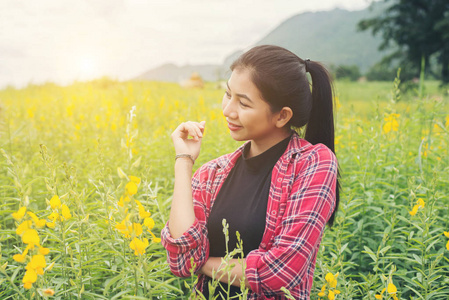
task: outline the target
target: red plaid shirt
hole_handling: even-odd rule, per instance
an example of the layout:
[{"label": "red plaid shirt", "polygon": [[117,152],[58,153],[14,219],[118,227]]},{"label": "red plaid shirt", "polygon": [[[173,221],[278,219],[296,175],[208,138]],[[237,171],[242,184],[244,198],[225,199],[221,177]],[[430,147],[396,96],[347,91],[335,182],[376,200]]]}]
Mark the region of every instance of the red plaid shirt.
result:
[{"label": "red plaid shirt", "polygon": [[[286,299],[280,287],[288,289],[295,299],[309,299],[312,285],[317,253],[325,226],[334,209],[337,173],[337,159],[330,149],[321,144],[313,145],[294,133],[285,152],[277,162],[272,171],[272,181],[269,194],[266,218],[266,228],[259,248],[252,251],[246,257],[246,276],[251,288],[248,299]],[[233,153],[222,156],[203,165],[195,173],[192,179],[192,189],[196,221],[180,238],[174,239],[169,234],[168,223],[161,232],[163,246],[167,249],[170,270],[177,276],[189,278],[192,256],[196,264],[195,273],[201,268],[209,257],[209,244],[206,224],[215,199],[223,183],[243,150],[244,144]],[[197,288],[201,291],[205,275],[200,275]]]}]

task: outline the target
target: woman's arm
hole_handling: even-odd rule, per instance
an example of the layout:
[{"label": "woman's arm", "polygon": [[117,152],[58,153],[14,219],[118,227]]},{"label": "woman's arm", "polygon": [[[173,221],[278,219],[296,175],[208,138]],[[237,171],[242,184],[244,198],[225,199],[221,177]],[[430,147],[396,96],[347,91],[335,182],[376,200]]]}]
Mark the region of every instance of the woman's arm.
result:
[{"label": "woman's arm", "polygon": [[[195,220],[195,217],[193,204],[191,183],[193,163],[189,157],[181,157],[176,160],[175,165],[175,177],[174,190],[169,220],[169,227],[170,233],[173,238],[178,238],[191,227]],[[204,121],[199,123],[195,122],[187,122],[179,125],[172,134],[172,138],[176,154],[189,154],[195,161],[199,155],[205,122]],[[194,138],[191,139],[187,138],[190,136]]]},{"label": "woman's arm", "polygon": [[[227,283],[236,286],[240,286],[240,282],[244,276],[244,274],[241,263],[240,263],[239,259],[232,259],[228,262],[231,264],[236,264],[230,272],[230,279],[227,274],[222,271],[226,267],[222,265],[222,257],[210,257],[205,264],[200,270],[199,272],[212,278],[213,276],[213,272],[215,269],[215,278],[220,278],[220,282]],[[245,277],[245,286],[250,289],[250,286],[248,282]]]},{"label": "woman's arm", "polygon": [[[208,175],[208,169],[206,165],[199,168],[192,178],[192,170],[193,162],[187,157],[180,157],[175,163],[175,184],[169,220],[161,232],[162,244],[167,251],[167,259],[169,263],[170,269],[174,275],[181,277],[190,277],[191,271],[196,272],[204,265],[208,257],[209,246],[205,222],[206,204],[204,201],[204,193],[203,184],[207,181]],[[204,130],[204,123],[187,122],[182,124],[173,132],[172,137],[175,148],[176,154],[186,154],[191,155],[193,159],[197,158],[200,150],[202,134]],[[192,139],[188,138],[191,135]]]}]

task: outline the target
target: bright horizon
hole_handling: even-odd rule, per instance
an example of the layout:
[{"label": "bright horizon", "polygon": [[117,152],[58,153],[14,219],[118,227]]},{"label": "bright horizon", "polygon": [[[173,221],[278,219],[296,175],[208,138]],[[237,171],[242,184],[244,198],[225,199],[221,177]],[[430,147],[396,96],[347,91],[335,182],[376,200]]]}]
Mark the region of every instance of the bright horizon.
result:
[{"label": "bright horizon", "polygon": [[68,0],[63,3],[49,0],[39,0],[32,2],[7,0],[0,2],[0,89],[9,85],[20,87],[33,83],[38,84],[50,81],[59,84],[65,84],[78,80],[88,80],[105,76],[120,80],[124,80],[137,76],[150,69],[166,63],[173,63],[180,66],[188,64],[221,64],[227,56],[238,50],[248,48],[262,38],[286,19],[294,15],[309,11],[321,11],[339,8],[350,10],[358,10],[366,8],[372,1],[366,0],[324,0],[319,2],[287,0],[278,1],[273,6],[269,0],[259,1],[255,7],[250,0],[211,1],[197,0],[137,1],[105,0],[89,1]]}]

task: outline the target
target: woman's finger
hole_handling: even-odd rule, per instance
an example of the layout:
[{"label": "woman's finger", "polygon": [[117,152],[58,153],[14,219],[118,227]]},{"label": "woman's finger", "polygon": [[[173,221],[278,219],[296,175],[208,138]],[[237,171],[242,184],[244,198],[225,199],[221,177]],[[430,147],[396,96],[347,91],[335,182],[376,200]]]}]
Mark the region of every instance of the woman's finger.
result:
[{"label": "woman's finger", "polygon": [[203,134],[205,121],[199,122],[201,123],[189,121],[188,122],[184,122],[179,125],[172,134],[175,135],[177,131],[180,138],[187,139],[190,135],[193,139],[197,140],[202,137]]},{"label": "woman's finger", "polygon": [[189,134],[196,140],[197,140],[202,137],[202,133],[200,127],[200,123],[194,122],[188,122],[187,127],[188,125],[189,130]]}]

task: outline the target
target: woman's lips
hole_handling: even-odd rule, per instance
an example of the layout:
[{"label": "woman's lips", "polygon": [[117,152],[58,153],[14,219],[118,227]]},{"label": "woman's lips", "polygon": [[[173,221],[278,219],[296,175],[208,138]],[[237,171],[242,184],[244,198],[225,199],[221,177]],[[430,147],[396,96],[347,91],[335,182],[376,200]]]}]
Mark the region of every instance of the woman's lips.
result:
[{"label": "woman's lips", "polygon": [[228,127],[231,131],[235,131],[241,129],[242,127],[243,126],[238,126],[229,122],[228,123]]}]

